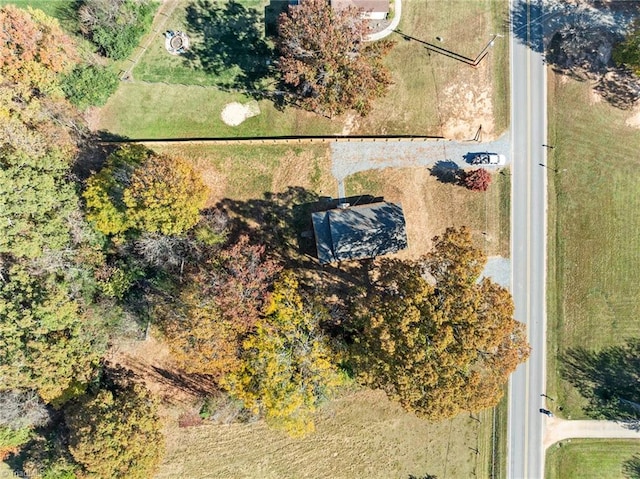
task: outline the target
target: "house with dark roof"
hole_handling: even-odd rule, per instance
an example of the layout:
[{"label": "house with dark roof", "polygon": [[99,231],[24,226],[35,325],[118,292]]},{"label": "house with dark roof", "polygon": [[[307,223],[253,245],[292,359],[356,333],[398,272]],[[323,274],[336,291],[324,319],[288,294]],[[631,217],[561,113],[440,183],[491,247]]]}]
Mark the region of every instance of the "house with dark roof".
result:
[{"label": "house with dark roof", "polygon": [[379,202],[370,204],[354,206],[343,204],[332,210],[313,213],[312,219],[318,258],[321,264],[357,259],[371,258],[399,251],[408,246],[405,220],[401,205],[385,202]]}]

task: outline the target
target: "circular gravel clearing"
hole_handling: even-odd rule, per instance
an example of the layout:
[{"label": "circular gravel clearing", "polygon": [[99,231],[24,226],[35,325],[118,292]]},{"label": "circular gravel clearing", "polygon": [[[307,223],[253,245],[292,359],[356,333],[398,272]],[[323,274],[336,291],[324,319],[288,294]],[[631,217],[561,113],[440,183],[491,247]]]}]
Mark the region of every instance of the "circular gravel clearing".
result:
[{"label": "circular gravel clearing", "polygon": [[244,105],[237,102],[231,102],[224,107],[221,113],[221,118],[224,123],[230,126],[238,126],[248,118],[258,115],[260,111],[258,103],[254,101]]}]

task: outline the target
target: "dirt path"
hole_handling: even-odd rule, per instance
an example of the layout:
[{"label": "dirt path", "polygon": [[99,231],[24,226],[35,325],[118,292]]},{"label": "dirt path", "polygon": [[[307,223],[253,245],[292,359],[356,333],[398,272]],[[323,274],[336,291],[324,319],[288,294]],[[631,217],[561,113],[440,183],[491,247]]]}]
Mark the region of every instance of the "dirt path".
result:
[{"label": "dirt path", "polygon": [[120,76],[121,81],[133,80],[132,72],[135,67],[150,45],[152,41],[157,40],[157,34],[163,32],[164,27],[167,20],[173,13],[179,2],[179,0],[163,0],[157,12],[153,23],[151,32],[148,34],[140,48],[129,61],[132,63]]},{"label": "dirt path", "polygon": [[582,420],[565,420],[554,417],[545,419],[546,423],[546,428],[543,442],[545,449],[557,442],[565,439],[584,438],[600,438],[623,439],[640,439],[640,431],[629,429],[624,424],[612,421]]}]

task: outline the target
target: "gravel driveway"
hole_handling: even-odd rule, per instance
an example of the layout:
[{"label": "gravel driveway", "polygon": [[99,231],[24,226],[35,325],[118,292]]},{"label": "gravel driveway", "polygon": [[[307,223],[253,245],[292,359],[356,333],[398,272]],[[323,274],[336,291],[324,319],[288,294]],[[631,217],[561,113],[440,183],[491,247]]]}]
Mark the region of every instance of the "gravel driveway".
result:
[{"label": "gravel driveway", "polygon": [[507,157],[507,164],[511,162],[510,153],[510,137],[508,131],[495,141],[483,143],[472,141],[433,140],[423,141],[392,141],[387,142],[375,141],[339,142],[331,143],[332,173],[338,182],[339,197],[345,197],[344,180],[350,175],[363,171],[393,167],[398,168],[433,165],[437,162],[445,162],[447,166],[463,168],[471,166],[465,159],[465,155],[476,152],[489,152],[503,154]]}]

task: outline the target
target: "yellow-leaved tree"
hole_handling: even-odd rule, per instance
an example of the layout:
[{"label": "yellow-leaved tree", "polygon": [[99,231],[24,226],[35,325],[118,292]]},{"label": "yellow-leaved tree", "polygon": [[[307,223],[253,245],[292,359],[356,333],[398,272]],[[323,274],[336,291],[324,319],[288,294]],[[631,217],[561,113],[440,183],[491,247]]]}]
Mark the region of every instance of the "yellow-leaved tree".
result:
[{"label": "yellow-leaved tree", "polygon": [[305,303],[299,289],[299,283],[292,272],[286,270],[275,284],[271,300],[266,308],[264,317],[258,321],[255,331],[243,344],[242,369],[225,377],[223,383],[233,396],[241,400],[247,408],[264,416],[269,424],[294,436],[302,436],[314,430],[313,414],[320,403],[333,394],[343,379],[336,365],[335,357],[328,340],[320,328],[320,323],[326,313]]},{"label": "yellow-leaved tree", "polygon": [[202,180],[186,160],[156,154],[141,145],[125,145],[110,155],[103,169],[87,181],[87,187],[83,195],[86,203],[87,218],[95,224],[97,229],[106,235],[118,235],[129,231],[140,232],[160,233],[168,235],[178,235],[184,233],[196,224],[207,197],[207,190]]},{"label": "yellow-leaved tree", "polygon": [[69,451],[80,469],[78,477],[87,477],[120,479],[145,479],[152,476],[161,460],[164,449],[164,440],[161,430],[162,426],[157,413],[157,402],[144,385],[135,383],[129,378],[126,370],[116,368],[104,372],[98,391],[91,391],[70,404],[64,411],[65,420],[69,431]]}]

